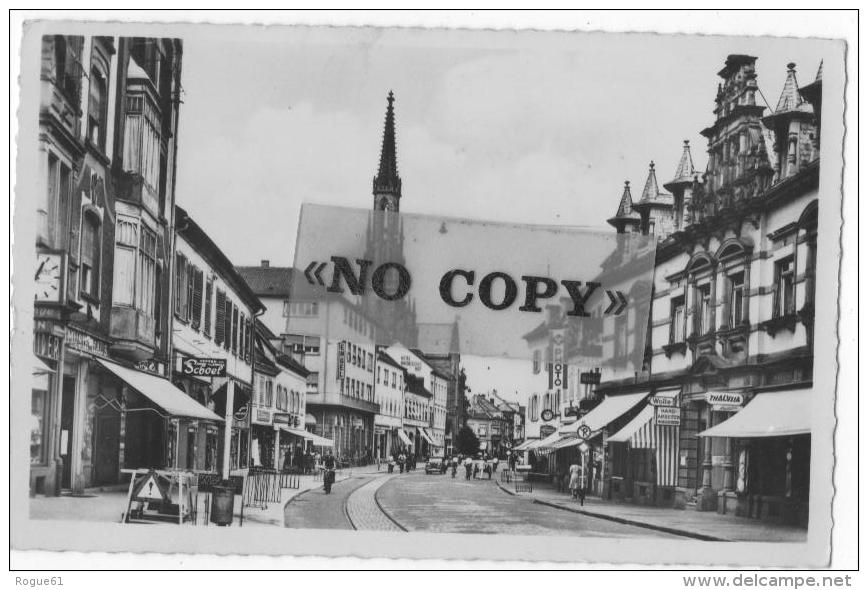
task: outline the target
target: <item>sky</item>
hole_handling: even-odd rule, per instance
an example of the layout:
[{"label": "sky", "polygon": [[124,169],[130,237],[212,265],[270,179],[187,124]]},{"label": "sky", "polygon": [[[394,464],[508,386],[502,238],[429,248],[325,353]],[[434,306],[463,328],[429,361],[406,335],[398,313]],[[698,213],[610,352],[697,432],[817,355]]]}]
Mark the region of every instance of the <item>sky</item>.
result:
[{"label": "sky", "polygon": [[[699,132],[711,124],[719,71],[729,53],[757,55],[758,85],[767,102],[776,105],[790,61],[795,62],[800,85],[812,81],[828,45],[810,40],[621,34],[266,27],[228,30],[211,27],[184,38],[183,90],[178,136],[177,203],[186,208],[236,265],[253,265],[266,258],[275,266],[292,265],[299,209],[303,202],[365,208],[372,206],[371,182],[378,165],[387,93],[394,90],[399,174],[403,182],[402,211],[512,222],[608,228],[605,221],[616,211],[625,179],[631,182],[634,200],[640,196],[652,159],[661,185],[673,176],[686,138],[698,170],[705,168],[705,140]],[[505,371],[504,385],[517,384]]]}]

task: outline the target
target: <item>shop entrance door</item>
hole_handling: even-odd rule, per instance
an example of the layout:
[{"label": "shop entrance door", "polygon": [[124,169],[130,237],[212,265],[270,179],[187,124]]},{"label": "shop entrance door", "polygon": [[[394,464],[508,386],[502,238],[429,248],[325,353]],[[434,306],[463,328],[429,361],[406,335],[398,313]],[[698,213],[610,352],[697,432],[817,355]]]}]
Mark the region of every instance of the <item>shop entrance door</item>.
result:
[{"label": "shop entrance door", "polygon": [[94,485],[108,485],[117,483],[119,472],[120,415],[108,405],[97,413],[94,436]]},{"label": "shop entrance door", "polygon": [[73,432],[75,397],[75,377],[64,375],[62,383],[61,402],[60,439],[60,452],[63,462],[61,481],[61,487],[64,489],[71,489],[71,476],[72,470],[71,459]]}]

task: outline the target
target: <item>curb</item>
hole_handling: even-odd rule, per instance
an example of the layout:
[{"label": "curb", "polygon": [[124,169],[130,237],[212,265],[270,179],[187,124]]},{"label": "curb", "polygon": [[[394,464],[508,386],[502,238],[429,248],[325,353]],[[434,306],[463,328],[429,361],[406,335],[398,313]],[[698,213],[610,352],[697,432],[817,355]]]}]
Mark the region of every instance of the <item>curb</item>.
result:
[{"label": "curb", "polygon": [[574,508],[547,501],[534,498],[533,503],[539,504],[562,510],[596,518],[658,531],[703,541],[724,542],[729,542],[729,540],[721,538],[664,526],[647,523],[610,515],[606,515],[596,512],[591,512],[586,510]]},{"label": "curb", "polygon": [[514,496],[519,495],[515,492],[510,490],[506,487],[502,485],[500,481],[496,481],[495,483],[500,490],[508,494]]}]

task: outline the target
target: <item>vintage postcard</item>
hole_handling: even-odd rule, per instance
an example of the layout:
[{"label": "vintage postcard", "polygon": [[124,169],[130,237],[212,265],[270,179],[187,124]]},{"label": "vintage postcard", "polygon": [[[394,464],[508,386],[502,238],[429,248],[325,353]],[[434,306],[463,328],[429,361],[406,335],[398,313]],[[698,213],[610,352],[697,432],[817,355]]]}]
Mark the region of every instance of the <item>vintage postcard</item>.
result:
[{"label": "vintage postcard", "polygon": [[832,39],[403,28],[26,21],[21,43],[15,200],[11,447],[13,549],[469,559],[656,565],[822,567],[830,560],[832,520],[842,186],[846,44]]}]

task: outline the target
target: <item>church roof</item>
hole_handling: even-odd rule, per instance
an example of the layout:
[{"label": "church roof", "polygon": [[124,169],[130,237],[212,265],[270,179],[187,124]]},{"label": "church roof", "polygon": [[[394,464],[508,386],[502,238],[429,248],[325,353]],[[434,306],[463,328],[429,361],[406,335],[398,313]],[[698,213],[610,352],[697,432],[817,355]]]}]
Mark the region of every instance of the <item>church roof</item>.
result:
[{"label": "church roof", "polygon": [[663,185],[666,189],[673,190],[669,187],[683,183],[692,183],[695,175],[695,169],[690,150],[689,144],[689,140],[685,140],[681,157],[673,179]]},{"label": "church roof", "polygon": [[397,166],[397,155],[395,134],[394,95],[390,90],[387,99],[388,103],[385,120],[379,165],[377,174],[374,179],[374,192],[388,192],[400,194],[401,184]]},{"label": "church roof", "polygon": [[667,193],[660,192],[657,180],[654,161],[649,163],[649,173],[639,202],[634,205],[635,209],[648,206],[662,206],[667,207],[673,205],[673,201],[672,196]]}]

